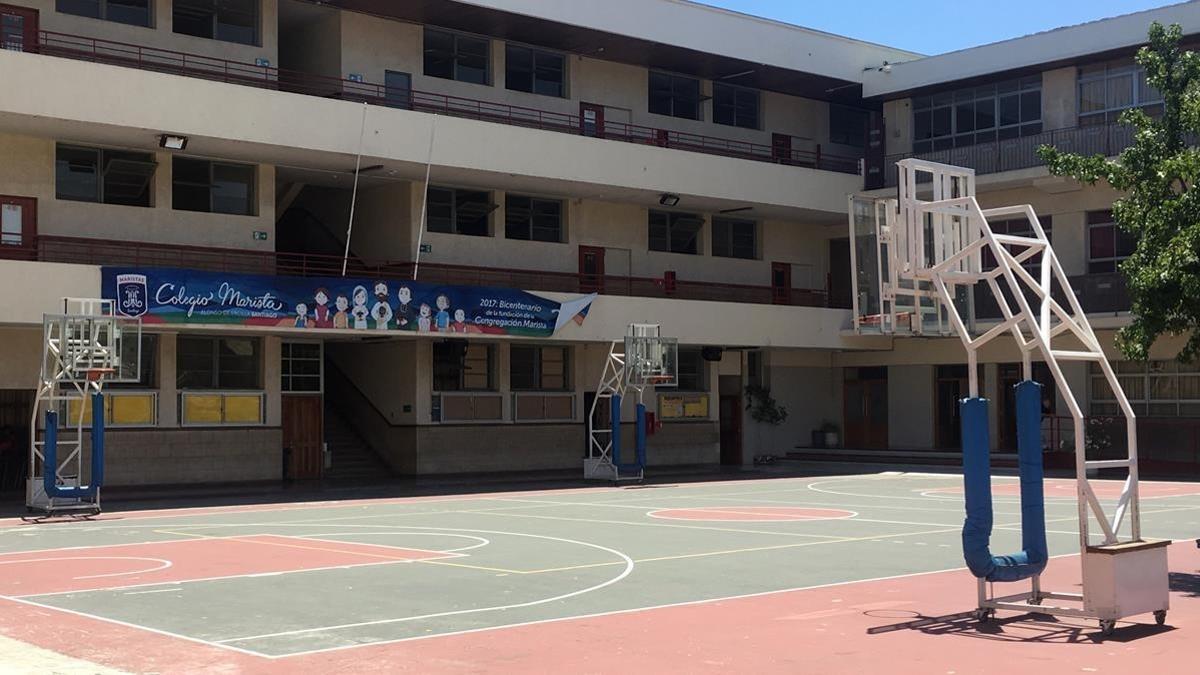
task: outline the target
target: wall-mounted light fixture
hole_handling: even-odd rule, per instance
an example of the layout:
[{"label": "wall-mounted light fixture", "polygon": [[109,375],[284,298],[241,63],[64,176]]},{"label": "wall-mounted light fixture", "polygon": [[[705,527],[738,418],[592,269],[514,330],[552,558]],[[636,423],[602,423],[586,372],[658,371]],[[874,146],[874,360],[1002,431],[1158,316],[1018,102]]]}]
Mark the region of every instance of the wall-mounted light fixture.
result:
[{"label": "wall-mounted light fixture", "polygon": [[673,207],[677,206],[680,201],[680,197],[677,195],[669,193],[663,193],[660,197],[659,203],[664,206]]},{"label": "wall-mounted light fixture", "polygon": [[161,134],[159,140],[159,146],[164,149],[181,151],[186,149],[188,142],[188,137],[180,135],[170,134]]}]

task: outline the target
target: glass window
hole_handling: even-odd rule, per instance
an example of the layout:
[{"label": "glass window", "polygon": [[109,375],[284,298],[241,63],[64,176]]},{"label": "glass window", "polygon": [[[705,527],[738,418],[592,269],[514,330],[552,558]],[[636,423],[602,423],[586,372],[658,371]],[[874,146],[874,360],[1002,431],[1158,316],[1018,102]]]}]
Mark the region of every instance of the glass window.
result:
[{"label": "glass window", "polygon": [[566,391],[570,389],[569,366],[569,348],[556,346],[552,347],[519,345],[513,345],[510,350],[510,388],[515,391]]},{"label": "glass window", "polygon": [[261,388],[260,369],[261,343],[259,338],[242,337],[220,338],[197,336],[179,336],[177,344],[177,388],[184,389],[256,390]]},{"label": "glass window", "polygon": [[151,206],[151,183],[157,165],[152,154],[61,145],[56,146],[56,195],[57,199],[97,202],[135,206]]},{"label": "glass window", "polygon": [[173,11],[174,32],[182,34],[250,45],[258,44],[259,0],[174,0]]},{"label": "glass window", "polygon": [[473,343],[461,340],[450,340],[433,344],[433,368],[434,390],[438,392],[463,391],[494,391],[494,349],[492,345]]},{"label": "glass window", "polygon": [[[1136,414],[1152,417],[1200,417],[1200,365],[1158,360],[1145,362],[1120,361],[1112,363],[1119,383]],[[1121,415],[1115,396],[1099,365],[1092,362],[1089,366],[1091,385],[1090,411],[1092,415]]]},{"label": "glass window", "polygon": [[175,156],[173,162],[172,193],[173,191],[173,209],[237,215],[255,215],[255,166],[186,158]]},{"label": "glass window", "polygon": [[753,129],[758,129],[760,124],[760,91],[721,83],[714,83],[713,92],[713,121],[718,124]]},{"label": "glass window", "polygon": [[700,81],[694,78],[658,72],[649,72],[649,101],[648,108],[651,113],[696,120],[700,120]]},{"label": "glass window", "polygon": [[649,211],[649,250],[656,251],[691,254],[699,254],[699,235],[704,218],[696,214],[656,211]]},{"label": "glass window", "polygon": [[323,351],[321,343],[282,343],[281,348],[281,388],[282,392],[303,393],[320,393],[322,389],[322,373]]},{"label": "glass window", "polygon": [[507,89],[557,97],[565,97],[565,58],[562,54],[509,44],[506,47],[506,57],[505,61],[506,73],[505,85]]},{"label": "glass window", "polygon": [[[868,119],[868,112],[863,110],[841,105],[830,104],[830,139],[832,143],[861,148],[865,147]],[[928,116],[925,123],[929,123]]]},{"label": "glass window", "polygon": [[1089,259],[1089,273],[1107,273],[1116,271],[1120,262],[1131,256],[1136,248],[1136,238],[1120,229],[1115,223],[1110,210],[1087,212]]},{"label": "glass window", "polygon": [[914,152],[922,153],[1041,133],[1041,76],[1032,76],[1027,78],[913,98],[913,118]]},{"label": "glass window", "polygon": [[428,231],[475,236],[490,236],[489,216],[496,207],[491,201],[490,194],[486,192],[449,188],[430,187],[428,192],[427,215]]},{"label": "glass window", "polygon": [[512,239],[557,242],[563,241],[563,229],[562,225],[563,203],[557,200],[544,199],[510,194],[505,198],[505,238]]},{"label": "glass window", "polygon": [[131,345],[125,344],[121,354],[122,365],[119,369],[121,373],[133,374],[133,365],[136,360],[139,364],[137,382],[108,382],[104,383],[104,388],[131,389],[158,389],[158,336],[153,334],[141,334],[140,350],[131,349]]},{"label": "glass window", "polygon": [[1161,114],[1163,107],[1163,99],[1160,93],[1148,83],[1144,68],[1128,61],[1122,61],[1106,64],[1095,64],[1080,68],[1078,76],[1079,126],[1115,123],[1124,109],[1141,108],[1151,115]]},{"label": "glass window", "polygon": [[677,374],[678,390],[688,392],[707,391],[707,362],[703,359],[701,349],[696,347],[679,347],[678,354]]},{"label": "glass window", "polygon": [[[994,234],[1004,234],[1030,237],[1034,236],[1032,225],[1026,217],[1014,218],[1015,219],[989,221],[989,226]],[[1052,230],[1053,216],[1047,215],[1037,217],[1048,240],[1053,240]],[[982,252],[983,270],[990,270],[995,268],[997,264],[990,248],[984,248]],[[1032,260],[1021,265],[1037,279],[1040,274],[1040,256],[1037,256]],[[1027,249],[1014,245],[1004,245],[1011,254],[1017,255]]]},{"label": "glass window", "polygon": [[424,73],[428,76],[486,85],[490,83],[490,43],[487,39],[426,27],[424,31]]},{"label": "glass window", "polygon": [[151,0],[56,0],[56,10],[62,13],[106,20],[131,25],[147,27],[151,26]]},{"label": "glass window", "polygon": [[758,258],[757,245],[757,224],[753,221],[729,219],[725,218],[713,218],[712,256],[752,259]]}]

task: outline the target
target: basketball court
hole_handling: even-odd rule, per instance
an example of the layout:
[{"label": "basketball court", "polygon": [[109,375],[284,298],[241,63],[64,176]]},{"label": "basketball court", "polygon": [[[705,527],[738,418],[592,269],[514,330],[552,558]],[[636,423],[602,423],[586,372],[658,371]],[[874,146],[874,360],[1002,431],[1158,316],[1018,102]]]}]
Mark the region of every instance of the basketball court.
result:
[{"label": "basketball court", "polygon": [[[1142,482],[1143,530],[1150,536],[1179,540],[1170,549],[1172,603],[1165,627],[1148,615],[1124,622],[1105,640],[1094,621],[1000,612],[997,621],[982,625],[969,617],[975,606],[975,578],[962,567],[962,476],[886,473],[869,475],[431,497],[146,511],[109,511],[91,520],[0,524],[0,634],[54,652],[130,672],[194,672],[204,668],[240,672],[420,671],[451,672],[610,671],[636,664],[640,671],[887,672],[974,672],[1002,659],[1033,672],[1127,672],[1135,664],[1163,673],[1195,671],[1182,628],[1200,626],[1200,554],[1193,540],[1200,534],[1200,485]],[[1047,522],[1051,562],[1046,577],[1061,587],[1079,585],[1077,512],[1072,480],[1047,482]],[[1014,478],[996,477],[996,545],[1001,548],[1018,546],[1021,518]],[[1100,491],[1107,501],[1120,493],[1115,485]]]}]

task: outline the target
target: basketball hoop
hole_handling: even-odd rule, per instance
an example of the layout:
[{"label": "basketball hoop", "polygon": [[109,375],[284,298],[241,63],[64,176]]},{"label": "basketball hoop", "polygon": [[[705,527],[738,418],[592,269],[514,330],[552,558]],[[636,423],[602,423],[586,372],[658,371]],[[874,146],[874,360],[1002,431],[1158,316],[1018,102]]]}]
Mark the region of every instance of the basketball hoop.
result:
[{"label": "basketball hoop", "polygon": [[102,380],[105,376],[110,375],[116,372],[116,368],[106,367],[94,367],[85,369],[82,371],[85,377],[88,382],[97,382]]}]

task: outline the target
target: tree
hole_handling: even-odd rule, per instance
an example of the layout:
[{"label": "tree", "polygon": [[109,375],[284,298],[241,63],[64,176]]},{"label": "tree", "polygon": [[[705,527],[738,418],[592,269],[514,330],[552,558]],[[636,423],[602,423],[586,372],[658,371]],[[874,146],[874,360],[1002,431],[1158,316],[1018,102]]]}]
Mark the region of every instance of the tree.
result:
[{"label": "tree", "polygon": [[1116,344],[1128,359],[1146,361],[1151,345],[1162,335],[1186,335],[1188,339],[1177,358],[1190,363],[1200,357],[1200,193],[1195,185],[1200,177],[1200,153],[1193,142],[1200,137],[1200,55],[1179,49],[1183,31],[1177,23],[1167,28],[1156,22],[1149,29],[1149,44],[1139,50],[1136,60],[1146,70],[1147,82],[1163,95],[1164,111],[1160,117],[1152,117],[1139,109],[1126,110],[1119,121],[1135,128],[1134,142],[1113,161],[1101,155],[1087,156],[1063,152],[1045,145],[1037,151],[1053,175],[1069,177],[1093,185],[1103,179],[1124,195],[1112,205],[1116,225],[1137,239],[1135,252],[1119,266],[1126,279],[1132,303],[1133,321],[1119,332]]}]

